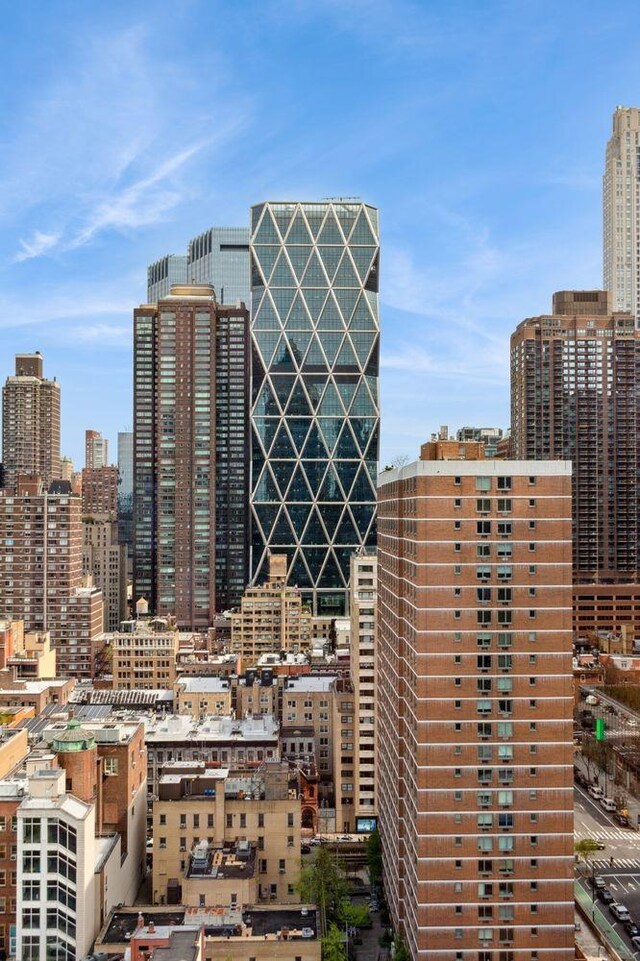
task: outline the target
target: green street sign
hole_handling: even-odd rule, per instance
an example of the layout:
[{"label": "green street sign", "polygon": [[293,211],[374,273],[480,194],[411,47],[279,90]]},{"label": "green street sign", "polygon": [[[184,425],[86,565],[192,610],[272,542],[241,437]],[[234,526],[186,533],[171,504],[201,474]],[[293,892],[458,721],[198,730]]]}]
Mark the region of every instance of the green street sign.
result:
[{"label": "green street sign", "polygon": [[605,738],[605,720],[602,718],[597,718],[595,721],[595,739],[598,741],[603,741]]}]

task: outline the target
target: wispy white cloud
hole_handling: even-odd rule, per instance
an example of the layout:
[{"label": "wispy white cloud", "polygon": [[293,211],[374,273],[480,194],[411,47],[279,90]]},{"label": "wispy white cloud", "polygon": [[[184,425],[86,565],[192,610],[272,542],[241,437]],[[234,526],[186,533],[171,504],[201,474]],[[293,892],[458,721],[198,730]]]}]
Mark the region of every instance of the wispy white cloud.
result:
[{"label": "wispy white cloud", "polygon": [[20,239],[20,250],[14,255],[13,260],[18,263],[32,259],[50,251],[56,247],[62,235],[58,232],[46,233],[36,230],[29,241]]},{"label": "wispy white cloud", "polygon": [[[20,262],[84,246],[106,231],[130,231],[162,222],[181,204],[193,198],[194,165],[209,158],[215,147],[226,146],[243,131],[250,112],[249,98],[224,95],[214,70],[205,95],[191,91],[192,79],[187,63],[171,63],[168,70],[159,70],[153,40],[147,28],[137,27],[106,34],[101,30],[88,42],[84,35],[66,59],[61,58],[59,73],[24,106],[11,143],[0,159],[0,210],[7,226],[14,218],[31,224],[31,236],[21,241],[12,261]],[[185,98],[190,90],[191,109],[185,109]]]}]

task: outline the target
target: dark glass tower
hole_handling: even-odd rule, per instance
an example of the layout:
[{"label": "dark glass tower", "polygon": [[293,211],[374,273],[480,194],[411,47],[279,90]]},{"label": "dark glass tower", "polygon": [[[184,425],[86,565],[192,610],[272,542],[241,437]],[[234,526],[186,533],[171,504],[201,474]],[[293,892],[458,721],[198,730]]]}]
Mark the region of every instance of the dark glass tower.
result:
[{"label": "dark glass tower", "polygon": [[251,571],[255,581],[265,574],[268,550],[287,554],[290,568],[289,581],[301,587],[318,615],[344,612],[351,554],[362,546],[376,546],[376,486],[379,422],[378,385],[379,359],[378,284],[379,261],[378,211],[358,200],[338,199],[320,203],[268,202],[253,207],[250,245],[252,278],[252,390]]},{"label": "dark glass tower", "polygon": [[248,439],[249,401],[248,389],[249,321],[246,306],[218,306],[211,285],[176,285],[158,304],[139,307],[134,314],[134,597],[146,596],[154,613],[175,615],[179,626],[195,630],[209,627],[215,613],[237,605],[246,584],[249,451]]}]

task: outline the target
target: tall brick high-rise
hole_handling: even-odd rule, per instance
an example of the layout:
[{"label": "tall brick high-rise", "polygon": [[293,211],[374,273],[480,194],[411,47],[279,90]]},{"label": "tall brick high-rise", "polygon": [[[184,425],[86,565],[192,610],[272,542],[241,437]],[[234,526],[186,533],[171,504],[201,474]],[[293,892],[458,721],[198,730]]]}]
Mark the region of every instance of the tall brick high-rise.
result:
[{"label": "tall brick high-rise", "polygon": [[153,612],[174,614],[180,627],[197,629],[209,626],[216,612],[237,605],[246,583],[248,496],[248,396],[249,316],[246,307],[217,305],[213,286],[201,284],[176,286],[156,304],[142,306],[134,311],[134,598],[146,597]]},{"label": "tall brick high-rise", "polygon": [[18,474],[38,474],[46,484],[60,477],[60,387],[56,380],[50,381],[43,376],[43,356],[37,351],[35,354],[17,354],[15,360],[15,375],[8,377],[3,389],[2,433],[4,485],[8,490],[14,490]]},{"label": "tall brick high-rise", "polygon": [[637,326],[640,318],[640,108],[617,106],[613,115],[612,134],[607,144],[605,170],[603,180],[603,246],[604,286],[612,294],[613,310],[630,312],[635,316]]},{"label": "tall brick high-rise", "polygon": [[477,961],[568,961],[574,957],[573,775],[571,641],[571,465],[560,461],[540,463],[482,459],[482,446],[451,441],[425,444],[419,462],[382,473],[378,488],[378,811],[383,850],[385,889],[395,925],[406,942],[412,961],[468,958]]},{"label": "tall brick high-rise", "polygon": [[575,584],[599,586],[599,596],[583,591],[576,603],[577,624],[599,603],[612,614],[593,621],[594,626],[609,631],[621,630],[620,604],[637,582],[640,565],[640,402],[640,335],[631,312],[612,312],[610,294],[604,291],[562,291],[554,294],[551,314],[522,320],[511,339],[511,371],[512,449],[514,458],[538,460],[564,459],[573,461],[573,555]]},{"label": "tall brick high-rise", "polygon": [[69,482],[57,481],[47,487],[36,475],[17,477],[14,492],[0,491],[0,539],[5,546],[0,556],[0,609],[8,616],[22,619],[27,631],[50,631],[53,644],[56,649],[58,672],[63,676],[93,677],[96,651],[96,639],[103,629],[103,604],[101,591],[85,583],[82,572],[81,502],[79,495],[72,495]]}]

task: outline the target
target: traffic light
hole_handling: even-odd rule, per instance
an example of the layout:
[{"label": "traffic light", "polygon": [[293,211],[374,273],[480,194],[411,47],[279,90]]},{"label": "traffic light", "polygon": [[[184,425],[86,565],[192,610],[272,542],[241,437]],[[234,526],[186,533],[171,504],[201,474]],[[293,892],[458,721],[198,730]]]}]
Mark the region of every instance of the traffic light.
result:
[{"label": "traffic light", "polygon": [[595,741],[603,741],[605,738],[605,720],[602,718],[595,718]]}]

